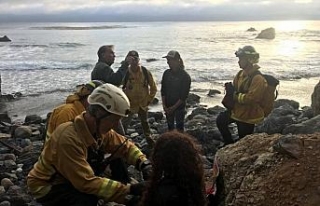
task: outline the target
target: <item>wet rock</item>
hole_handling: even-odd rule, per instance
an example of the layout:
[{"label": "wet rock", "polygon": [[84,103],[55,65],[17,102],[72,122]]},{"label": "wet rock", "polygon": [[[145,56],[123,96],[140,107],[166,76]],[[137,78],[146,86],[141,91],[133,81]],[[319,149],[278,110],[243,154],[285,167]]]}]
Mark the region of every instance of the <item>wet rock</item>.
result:
[{"label": "wet rock", "polygon": [[257,31],[255,28],[251,27],[250,28],[246,30],[249,32],[252,32]]},{"label": "wet rock", "polygon": [[275,37],[275,29],[271,27],[266,29],[265,29],[260,32],[256,38],[261,39],[274,39]]},{"label": "wet rock", "polygon": [[292,108],[297,110],[298,108],[299,110],[299,102],[294,101],[294,100],[283,99],[279,99],[275,101],[274,104],[274,108],[277,108],[286,104],[290,105]]},{"label": "wet rock", "polygon": [[148,58],[147,60],[146,58],[146,62],[153,62],[159,60],[155,58]]},{"label": "wet rock", "polygon": [[32,129],[28,126],[21,126],[17,128],[16,128],[14,132],[14,137],[17,138],[26,139],[31,137],[32,133]]},{"label": "wet rock", "polygon": [[2,37],[0,37],[0,42],[11,42],[11,38],[10,40],[9,37],[7,37],[6,35]]},{"label": "wet rock", "polygon": [[197,94],[190,93],[188,96],[187,101],[186,99],[187,104],[192,106],[200,103],[200,96],[196,95]]},{"label": "wet rock", "polygon": [[210,89],[207,95],[208,96],[212,97],[216,95],[217,94],[221,94],[221,91],[214,89]]},{"label": "wet rock", "polygon": [[152,105],[157,105],[159,103],[159,99],[155,97],[152,101],[151,104]]},{"label": "wet rock", "polygon": [[288,133],[297,134],[310,134],[318,132],[320,132],[320,126],[319,128],[320,120],[320,115],[319,115],[315,117],[311,119],[310,119],[298,124],[293,124],[289,125],[283,129],[283,134],[290,134]]},{"label": "wet rock", "polygon": [[10,179],[8,178],[3,178],[1,181],[1,186],[3,186],[5,190],[6,190],[10,189],[8,188],[14,185]]},{"label": "wet rock", "polygon": [[12,121],[10,117],[9,117],[7,112],[3,113],[0,113],[0,122],[5,122],[11,124]]},{"label": "wet rock", "polygon": [[35,124],[39,124],[43,122],[43,120],[39,115],[35,115],[35,114],[33,115],[27,115],[25,118],[25,123],[27,124],[31,124],[31,123]]}]

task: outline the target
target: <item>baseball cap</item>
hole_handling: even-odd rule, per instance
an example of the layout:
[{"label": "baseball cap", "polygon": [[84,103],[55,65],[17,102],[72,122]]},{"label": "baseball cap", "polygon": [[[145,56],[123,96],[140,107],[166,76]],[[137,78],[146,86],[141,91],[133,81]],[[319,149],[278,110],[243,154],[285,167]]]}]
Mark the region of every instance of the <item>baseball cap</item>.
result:
[{"label": "baseball cap", "polygon": [[180,56],[179,52],[175,51],[176,50],[171,50],[171,52],[170,50],[166,56],[163,56],[163,58],[170,58],[179,59],[180,57]]},{"label": "baseball cap", "polygon": [[137,51],[133,50],[132,50],[128,52],[127,56],[130,56],[139,58],[139,55]]}]

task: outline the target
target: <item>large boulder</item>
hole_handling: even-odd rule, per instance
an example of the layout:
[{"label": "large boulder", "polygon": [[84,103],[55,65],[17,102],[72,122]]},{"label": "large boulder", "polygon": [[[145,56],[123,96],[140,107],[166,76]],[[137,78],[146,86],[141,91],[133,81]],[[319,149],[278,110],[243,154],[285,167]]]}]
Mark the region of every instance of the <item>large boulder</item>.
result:
[{"label": "large boulder", "polygon": [[271,27],[266,29],[265,29],[260,32],[256,38],[263,39],[274,39],[275,37],[275,29]]},{"label": "large boulder", "polygon": [[11,41],[6,35],[2,37],[0,37],[0,42],[11,42]]},{"label": "large boulder", "polygon": [[314,115],[316,115],[320,114],[320,80],[317,85],[314,88],[314,90],[311,97],[311,107],[313,111]]},{"label": "large boulder", "polygon": [[222,191],[220,197],[222,200],[218,206],[227,205],[240,206],[244,205],[251,206],[269,206],[300,205],[317,206],[320,202],[320,166],[320,134],[304,135],[281,135],[279,134],[271,135],[263,134],[250,135],[233,144],[220,149],[216,154],[220,165],[220,176],[218,179],[218,190]]}]

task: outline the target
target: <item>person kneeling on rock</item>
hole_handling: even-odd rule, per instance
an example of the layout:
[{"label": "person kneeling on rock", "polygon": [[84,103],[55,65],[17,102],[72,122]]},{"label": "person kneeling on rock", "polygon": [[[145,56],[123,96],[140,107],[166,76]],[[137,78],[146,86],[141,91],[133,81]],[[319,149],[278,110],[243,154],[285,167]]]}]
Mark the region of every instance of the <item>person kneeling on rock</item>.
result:
[{"label": "person kneeling on rock", "polygon": [[132,195],[140,195],[144,189],[143,183],[125,185],[119,182],[106,178],[96,176],[94,170],[87,160],[89,148],[93,148],[97,152],[111,153],[111,156],[124,158],[128,164],[134,165],[142,173],[144,180],[148,179],[152,169],[151,164],[144,154],[129,140],[112,130],[119,122],[121,118],[127,116],[130,108],[130,104],[128,99],[121,89],[109,84],[103,84],[95,89],[88,98],[89,105],[87,111],[76,117],[74,121],[61,124],[52,134],[45,146],[37,162],[27,176],[27,184],[29,191],[36,199],[40,203],[44,206],[63,205],[92,206],[96,206],[99,198],[103,199],[107,202],[116,202],[122,204],[127,204],[131,199]]}]

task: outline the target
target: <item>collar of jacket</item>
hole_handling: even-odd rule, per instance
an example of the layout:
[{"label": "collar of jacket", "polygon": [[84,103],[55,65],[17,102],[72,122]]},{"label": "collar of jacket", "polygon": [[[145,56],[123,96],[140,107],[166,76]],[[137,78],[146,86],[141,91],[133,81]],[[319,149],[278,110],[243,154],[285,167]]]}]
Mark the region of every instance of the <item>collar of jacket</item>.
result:
[{"label": "collar of jacket", "polygon": [[256,64],[254,64],[252,68],[248,70],[243,70],[243,72],[244,76],[250,76],[259,69],[260,69],[260,66]]},{"label": "collar of jacket", "polygon": [[109,65],[107,66],[112,66],[110,65],[105,61],[100,59],[99,58],[98,63],[103,63]]},{"label": "collar of jacket", "polygon": [[76,94],[71,94],[73,95],[69,95],[66,99],[66,103],[72,103],[76,101],[79,101],[80,99],[78,95]]},{"label": "collar of jacket", "polygon": [[131,67],[129,67],[129,70],[130,74],[137,75],[138,73],[142,73],[142,70],[140,65],[138,65],[138,71],[136,72],[132,71]]},{"label": "collar of jacket", "polygon": [[83,112],[83,113],[77,116],[74,121],[75,128],[79,137],[81,138],[84,143],[86,147],[88,147],[94,144],[98,144],[97,143],[92,134],[91,134],[89,129],[85,121],[84,116],[85,112]]}]

